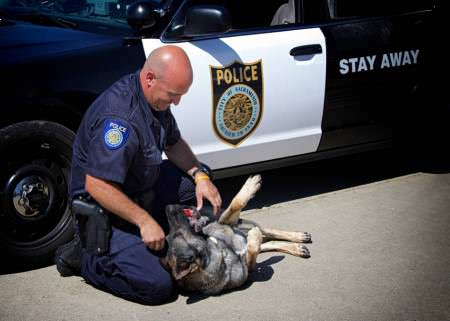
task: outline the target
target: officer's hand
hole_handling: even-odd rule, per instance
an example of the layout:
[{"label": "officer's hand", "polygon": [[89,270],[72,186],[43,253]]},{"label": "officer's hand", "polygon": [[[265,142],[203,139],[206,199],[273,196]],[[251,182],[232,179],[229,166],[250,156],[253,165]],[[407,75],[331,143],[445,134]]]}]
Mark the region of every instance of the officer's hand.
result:
[{"label": "officer's hand", "polygon": [[163,249],[165,242],[165,236],[164,232],[158,223],[153,219],[150,216],[149,219],[144,222],[140,227],[140,231],[143,242],[151,249],[155,251],[159,251]]},{"label": "officer's hand", "polygon": [[197,210],[201,209],[203,205],[203,198],[205,198],[212,204],[213,208],[214,215],[218,215],[220,213],[221,201],[222,203],[221,197],[217,189],[214,185],[210,180],[201,180],[197,183],[196,188]]}]

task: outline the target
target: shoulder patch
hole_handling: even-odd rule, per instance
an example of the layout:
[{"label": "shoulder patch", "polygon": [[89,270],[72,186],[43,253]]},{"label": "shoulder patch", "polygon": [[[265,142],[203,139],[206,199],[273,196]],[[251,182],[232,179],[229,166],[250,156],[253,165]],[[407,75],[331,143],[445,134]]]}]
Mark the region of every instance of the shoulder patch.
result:
[{"label": "shoulder patch", "polygon": [[114,119],[107,119],[105,123],[103,133],[104,141],[108,149],[113,150],[119,148],[125,144],[129,135],[130,129],[122,122],[118,120]]}]

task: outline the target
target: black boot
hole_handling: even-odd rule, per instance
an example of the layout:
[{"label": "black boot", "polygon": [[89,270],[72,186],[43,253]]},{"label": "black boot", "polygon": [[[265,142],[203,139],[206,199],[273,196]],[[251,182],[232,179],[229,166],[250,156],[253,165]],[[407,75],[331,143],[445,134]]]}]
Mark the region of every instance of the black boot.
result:
[{"label": "black boot", "polygon": [[75,275],[79,276],[81,269],[81,259],[82,249],[80,239],[76,233],[73,240],[66,244],[62,245],[56,250],[55,255],[55,263],[58,270],[61,276],[66,277]]}]

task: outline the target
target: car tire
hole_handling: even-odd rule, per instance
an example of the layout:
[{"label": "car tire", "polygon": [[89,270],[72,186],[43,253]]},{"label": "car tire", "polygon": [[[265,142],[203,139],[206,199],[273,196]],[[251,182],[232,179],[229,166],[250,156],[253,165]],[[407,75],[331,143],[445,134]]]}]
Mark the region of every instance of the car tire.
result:
[{"label": "car tire", "polygon": [[73,131],[57,123],[46,121],[27,121],[8,126],[0,130],[0,239],[4,253],[9,257],[13,265],[44,265],[50,263],[58,246],[69,241],[73,236],[74,230],[67,189],[70,170],[72,151],[72,146],[75,136]]}]

